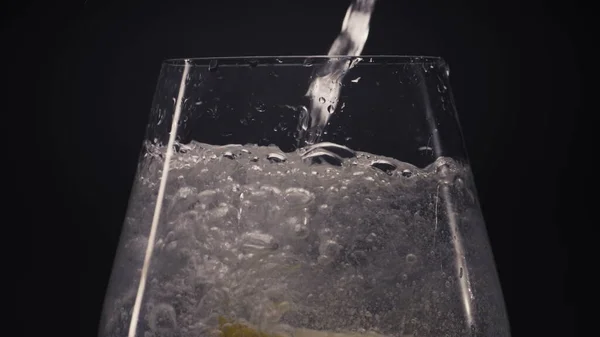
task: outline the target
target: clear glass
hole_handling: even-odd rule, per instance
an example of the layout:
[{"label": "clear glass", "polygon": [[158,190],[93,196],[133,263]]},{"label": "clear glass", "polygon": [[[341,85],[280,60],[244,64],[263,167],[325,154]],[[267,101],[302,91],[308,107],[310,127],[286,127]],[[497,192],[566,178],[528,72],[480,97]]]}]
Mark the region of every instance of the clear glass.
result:
[{"label": "clear glass", "polygon": [[[163,62],[152,106],[146,137],[105,301],[99,336],[187,337],[322,336],[510,336],[509,326],[493,259],[464,146],[449,83],[449,67],[440,57],[371,56],[335,58],[313,55],[309,57],[260,57],[170,60]],[[340,101],[318,143],[306,147],[298,138],[309,103],[306,95],[311,79],[323,75],[323,65],[335,61],[359,62],[343,76]]]}]

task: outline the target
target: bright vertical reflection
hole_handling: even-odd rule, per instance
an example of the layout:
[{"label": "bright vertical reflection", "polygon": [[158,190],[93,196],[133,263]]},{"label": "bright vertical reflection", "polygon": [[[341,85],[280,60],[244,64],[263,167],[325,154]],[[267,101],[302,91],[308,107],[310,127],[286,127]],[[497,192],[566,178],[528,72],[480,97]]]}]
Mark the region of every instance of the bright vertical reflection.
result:
[{"label": "bright vertical reflection", "polygon": [[[461,299],[463,306],[466,324],[468,329],[472,326],[474,321],[473,316],[473,299],[472,292],[470,287],[469,274],[465,259],[465,250],[460,232],[458,227],[457,216],[452,200],[449,186],[443,185],[441,187],[446,209],[455,257],[455,271],[458,278]],[[422,69],[417,72],[420,83],[419,85],[426,117],[431,137],[435,158],[440,158],[443,154],[439,133],[437,127],[437,121],[431,105],[431,100],[425,78],[425,70]],[[448,169],[444,166],[440,166],[441,170]],[[439,172],[443,175],[445,172]]]},{"label": "bright vertical reflection", "polygon": [[170,132],[160,184],[150,232],[141,273],[140,281],[137,292],[130,323],[128,337],[135,337],[138,324],[141,305],[144,294],[150,262],[154,248],[157,228],[160,218],[160,214],[164,197],[169,169],[170,163],[173,153],[173,149],[177,133],[177,129],[181,113],[182,104],[186,86],[186,81],[188,77],[190,67],[190,63],[186,59],[181,80]]},{"label": "bright vertical reflection", "polygon": [[444,198],[448,220],[455,256],[455,269],[459,284],[461,300],[463,305],[465,318],[468,329],[472,326],[474,321],[473,316],[473,296],[470,286],[469,275],[469,271],[465,262],[465,251],[464,246],[460,232],[458,228],[458,224],[456,219],[457,215],[455,211],[454,206],[451,200],[450,189],[448,186],[442,186],[442,191]]}]

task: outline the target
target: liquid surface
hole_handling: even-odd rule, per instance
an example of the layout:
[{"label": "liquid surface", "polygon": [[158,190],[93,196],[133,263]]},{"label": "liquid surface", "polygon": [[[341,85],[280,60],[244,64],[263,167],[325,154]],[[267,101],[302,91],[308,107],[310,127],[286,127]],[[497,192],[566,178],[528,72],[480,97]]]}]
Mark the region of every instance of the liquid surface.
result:
[{"label": "liquid surface", "polygon": [[[172,160],[140,321],[139,336],[223,336],[221,319],[264,334],[256,336],[322,336],[326,332],[346,334],[376,334],[388,336],[442,336],[449,331],[463,331],[458,283],[467,273],[453,276],[453,240],[447,225],[450,216],[464,225],[482,226],[476,202],[469,184],[469,169],[445,157],[423,169],[392,159],[353,150],[331,143],[317,144],[292,153],[284,153],[275,147],[242,146],[238,145],[218,146],[193,143],[178,146]],[[152,218],[165,150],[149,145],[138,174],[126,221],[121,254],[115,269],[114,290],[107,303],[112,306],[104,323],[105,336],[124,336],[129,322],[129,311],[134,300],[136,283],[146,247],[148,228]],[[441,187],[448,189],[454,203],[450,214]]]}]

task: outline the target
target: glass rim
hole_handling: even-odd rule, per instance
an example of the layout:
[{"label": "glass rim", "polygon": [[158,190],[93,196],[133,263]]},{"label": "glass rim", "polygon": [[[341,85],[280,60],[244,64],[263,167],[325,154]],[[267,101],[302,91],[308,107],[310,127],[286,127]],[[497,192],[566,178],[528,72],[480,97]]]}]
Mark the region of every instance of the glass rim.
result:
[{"label": "glass rim", "polygon": [[434,63],[446,65],[445,60],[441,57],[437,56],[405,55],[362,55],[358,56],[338,55],[287,55],[283,56],[229,56],[207,57],[183,58],[173,58],[163,60],[162,64],[170,66],[183,66],[187,63],[193,66],[208,66],[215,61],[220,65],[233,66],[254,66],[261,65],[292,66],[301,65],[308,66],[317,64],[321,64],[331,59],[345,59],[349,60],[362,59],[361,65],[404,64],[427,64]]}]

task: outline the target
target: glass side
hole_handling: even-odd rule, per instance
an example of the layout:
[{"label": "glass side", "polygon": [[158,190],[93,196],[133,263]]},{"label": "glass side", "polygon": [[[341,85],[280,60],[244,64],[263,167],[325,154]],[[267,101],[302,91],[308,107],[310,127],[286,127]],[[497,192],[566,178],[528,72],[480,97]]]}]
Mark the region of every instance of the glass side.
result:
[{"label": "glass side", "polygon": [[[275,336],[510,336],[503,300],[450,89],[448,67],[441,58],[389,56],[335,57],[312,56],[308,57],[269,57],[169,60],[163,64],[152,106],[148,128],[103,311],[99,336],[219,336],[226,337]],[[315,143],[303,138],[312,120],[307,89],[315,78],[327,76],[330,62],[348,62],[352,65],[340,79],[341,93]]]}]

